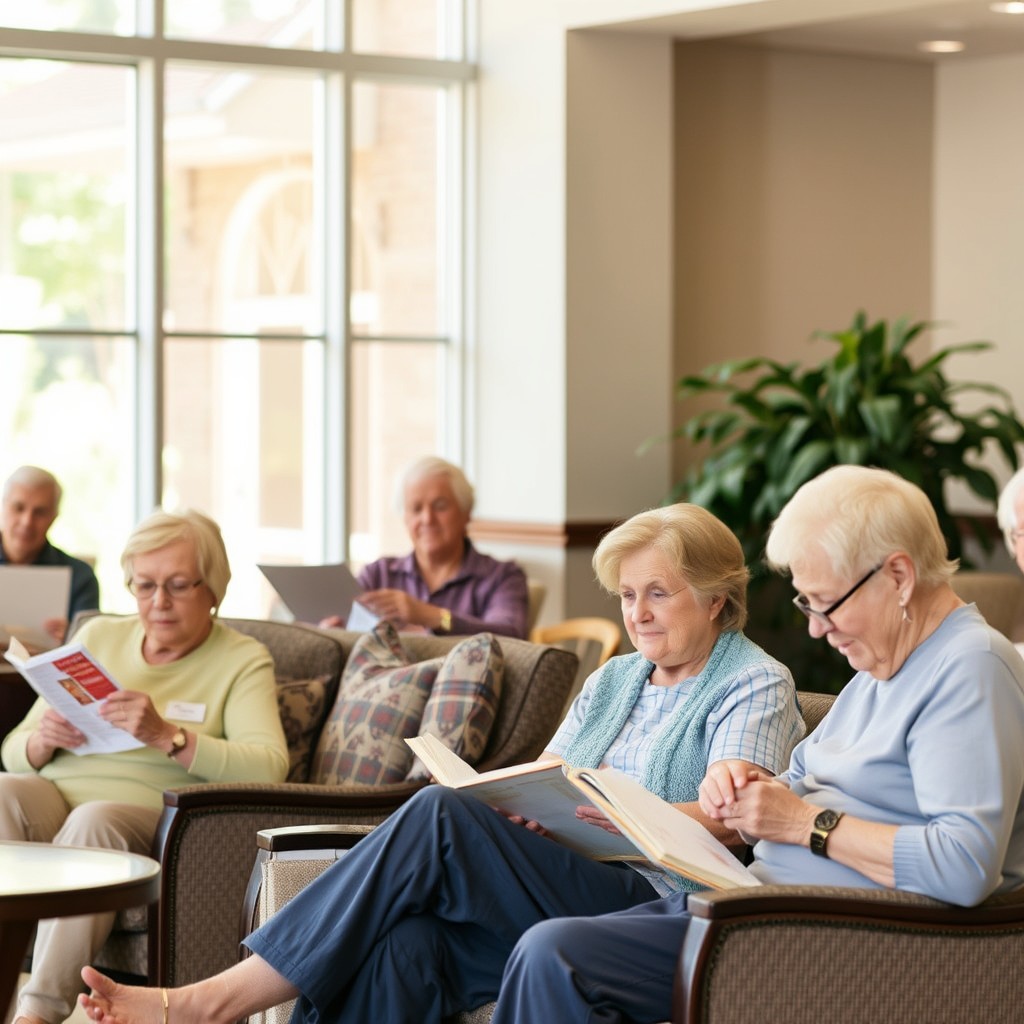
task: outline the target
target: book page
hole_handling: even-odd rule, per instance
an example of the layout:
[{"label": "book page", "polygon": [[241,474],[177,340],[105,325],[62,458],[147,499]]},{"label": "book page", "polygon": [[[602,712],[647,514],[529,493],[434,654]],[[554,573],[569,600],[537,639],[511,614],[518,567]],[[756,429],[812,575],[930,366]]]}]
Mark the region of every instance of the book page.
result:
[{"label": "book page", "polygon": [[453,788],[479,777],[475,769],[434,735],[426,734],[418,736],[406,738],[406,743],[427,767],[436,780],[442,784]]},{"label": "book page", "polygon": [[98,712],[103,700],[120,687],[81,644],[70,644],[32,657],[16,639],[12,639],[5,657],[12,664],[46,702],[86,736],[86,743],[68,750],[75,755],[115,752],[142,747],[142,743],[126,731],[100,717]]},{"label": "book page", "polygon": [[47,619],[63,619],[67,617],[71,583],[71,566],[44,566],[0,564],[0,649],[5,648],[11,637],[17,637],[25,647],[36,651],[54,648],[58,642],[43,628]]},{"label": "book page", "polygon": [[728,888],[763,884],[739,860],[698,821],[648,790],[635,780],[614,768],[598,769],[570,769],[568,774],[573,784],[592,802],[606,813],[652,861],[713,888]]}]

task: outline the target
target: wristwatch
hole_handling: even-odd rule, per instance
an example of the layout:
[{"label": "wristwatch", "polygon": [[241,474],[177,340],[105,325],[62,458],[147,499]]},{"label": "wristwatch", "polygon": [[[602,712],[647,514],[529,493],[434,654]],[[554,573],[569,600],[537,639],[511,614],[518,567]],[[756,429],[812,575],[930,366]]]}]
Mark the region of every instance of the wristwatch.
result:
[{"label": "wristwatch", "polygon": [[448,609],[440,609],[440,622],[438,628],[442,633],[450,633],[452,626],[452,612]]},{"label": "wristwatch", "polygon": [[187,734],[184,729],[179,727],[173,735],[171,748],[167,753],[168,757],[173,758],[179,752],[186,747],[188,740]]},{"label": "wristwatch", "polygon": [[844,814],[831,809],[825,809],[818,814],[814,821],[810,835],[810,851],[819,856],[828,857],[826,846],[831,831],[836,827]]}]

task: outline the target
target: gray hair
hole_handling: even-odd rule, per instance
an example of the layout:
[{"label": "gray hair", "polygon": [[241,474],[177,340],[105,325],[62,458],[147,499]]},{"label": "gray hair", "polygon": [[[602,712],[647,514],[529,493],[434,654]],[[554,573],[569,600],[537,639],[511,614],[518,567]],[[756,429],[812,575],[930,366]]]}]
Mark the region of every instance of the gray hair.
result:
[{"label": "gray hair", "polygon": [[223,601],[231,574],[227,555],[220,529],[215,521],[198,511],[188,510],[181,513],[172,513],[158,510],[140,522],[130,535],[120,558],[126,586],[133,580],[133,560],[138,555],[153,552],[180,541],[188,542],[194,550],[198,570],[203,582],[211,591],[215,599],[215,613]]},{"label": "gray hair", "polygon": [[460,467],[442,458],[435,456],[426,456],[417,459],[407,466],[398,477],[395,497],[397,510],[403,513],[406,490],[411,484],[430,477],[442,476],[447,479],[457,503],[467,516],[472,512],[475,500],[475,491]]},{"label": "gray hair", "polygon": [[54,510],[59,509],[62,496],[62,487],[54,475],[45,469],[30,465],[23,465],[16,469],[6,480],[3,487],[3,500],[7,501],[14,487],[19,486],[31,489],[36,489],[47,487],[51,489],[54,496]]},{"label": "gray hair", "polygon": [[719,619],[722,630],[742,629],[747,619],[747,587],[749,576],[740,542],[728,527],[707,510],[694,504],[678,503],[638,513],[614,528],[600,540],[593,557],[593,566],[599,582],[609,593],[618,594],[622,559],[647,548],[654,548],[660,552],[706,607],[716,598],[722,596],[725,600]]},{"label": "gray hair", "polygon": [[1003,533],[1005,543],[1011,555],[1015,555],[1016,548],[1011,535],[1018,527],[1015,505],[1024,484],[1024,468],[1014,473],[1000,492],[997,509],[997,522]]},{"label": "gray hair", "polygon": [[781,511],[769,533],[766,550],[768,563],[779,572],[799,568],[816,554],[824,553],[834,573],[849,580],[877,565],[895,551],[905,552],[914,564],[919,580],[929,586],[949,581],[959,563],[948,558],[947,544],[930,501],[920,488],[889,470],[844,464],[829,469],[801,486]]}]

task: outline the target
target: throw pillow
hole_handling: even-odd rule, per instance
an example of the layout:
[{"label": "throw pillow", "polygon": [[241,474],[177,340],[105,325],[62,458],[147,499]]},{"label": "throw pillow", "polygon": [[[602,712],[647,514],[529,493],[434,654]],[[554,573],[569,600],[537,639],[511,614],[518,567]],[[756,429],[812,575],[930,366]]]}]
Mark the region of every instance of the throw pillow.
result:
[{"label": "throw pillow", "polygon": [[314,744],[324,717],[327,689],[330,677],[326,675],[307,679],[293,679],[277,676],[277,696],[279,713],[288,745],[289,763],[288,782],[304,782],[308,779]]},{"label": "throw pillow", "polygon": [[393,626],[383,620],[356,642],[344,669],[336,701],[319,739],[310,774],[310,781],[329,785],[360,784],[374,785],[403,781],[412,763],[413,754],[403,739],[416,735],[433,684],[443,659],[411,663]]},{"label": "throw pillow", "polygon": [[[419,734],[432,733],[470,764],[475,764],[484,752],[499,706],[503,676],[504,660],[502,649],[496,637],[488,632],[461,640],[446,656],[435,681],[424,712]],[[407,777],[413,779],[426,778],[431,773],[417,757]]]}]

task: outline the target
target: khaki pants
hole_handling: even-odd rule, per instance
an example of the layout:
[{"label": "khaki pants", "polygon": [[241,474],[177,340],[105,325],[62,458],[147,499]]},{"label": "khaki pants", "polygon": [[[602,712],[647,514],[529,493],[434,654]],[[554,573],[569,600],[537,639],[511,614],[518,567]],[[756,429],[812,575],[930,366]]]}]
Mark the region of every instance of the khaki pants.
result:
[{"label": "khaki pants", "polygon": [[[99,847],[148,855],[161,813],[155,809],[105,801],[91,801],[72,809],[54,784],[34,774],[0,774],[0,839],[53,843],[57,845]],[[32,1014],[52,1024],[58,1024],[72,1014],[78,992],[83,990],[79,972],[102,947],[114,924],[114,912],[76,917],[50,919],[39,923],[34,949],[31,977],[20,993],[17,1014]]]}]

